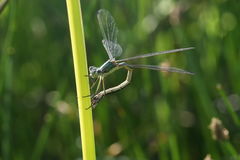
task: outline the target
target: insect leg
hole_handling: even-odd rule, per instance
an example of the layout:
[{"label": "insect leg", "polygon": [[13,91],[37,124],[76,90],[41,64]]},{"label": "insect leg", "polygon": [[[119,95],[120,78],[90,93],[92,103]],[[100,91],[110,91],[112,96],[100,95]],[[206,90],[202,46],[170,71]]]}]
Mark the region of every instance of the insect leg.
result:
[{"label": "insect leg", "polygon": [[100,87],[101,82],[102,80],[102,76],[100,76],[99,79],[98,84],[96,89],[95,94],[97,93]]},{"label": "insect leg", "polygon": [[97,78],[93,83],[90,88],[93,89],[93,88],[96,84],[99,79],[99,77],[97,77]]},{"label": "insect leg", "polygon": [[106,91],[105,90],[105,86],[104,77],[102,77],[102,85],[104,93],[104,95]]}]

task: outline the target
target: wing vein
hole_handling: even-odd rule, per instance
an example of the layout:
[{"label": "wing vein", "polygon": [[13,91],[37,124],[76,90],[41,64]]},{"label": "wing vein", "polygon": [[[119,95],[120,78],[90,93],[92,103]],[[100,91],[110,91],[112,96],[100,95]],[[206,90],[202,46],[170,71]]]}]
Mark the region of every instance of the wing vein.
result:
[{"label": "wing vein", "polygon": [[114,19],[108,11],[103,9],[100,9],[98,12],[97,16],[101,32],[103,36],[103,38],[102,42],[104,47],[107,52],[108,55],[110,59],[114,59],[119,56],[120,56],[122,52],[122,48],[121,47],[118,43],[117,40],[118,30],[116,26],[115,20]]}]

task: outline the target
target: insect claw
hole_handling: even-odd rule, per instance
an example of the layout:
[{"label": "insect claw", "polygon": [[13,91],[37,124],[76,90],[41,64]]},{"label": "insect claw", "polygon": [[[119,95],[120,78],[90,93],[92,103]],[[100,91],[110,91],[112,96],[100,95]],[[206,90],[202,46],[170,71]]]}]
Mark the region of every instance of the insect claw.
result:
[{"label": "insect claw", "polygon": [[96,106],[102,98],[104,95],[102,94],[97,94],[92,96],[91,97],[91,105],[89,107],[85,108],[87,110],[91,108],[94,109],[96,108]]}]

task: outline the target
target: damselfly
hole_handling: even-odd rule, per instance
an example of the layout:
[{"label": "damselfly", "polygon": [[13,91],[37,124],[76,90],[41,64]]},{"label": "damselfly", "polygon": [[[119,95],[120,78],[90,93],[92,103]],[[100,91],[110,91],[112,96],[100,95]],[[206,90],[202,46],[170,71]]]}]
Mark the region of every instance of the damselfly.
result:
[{"label": "damselfly", "polygon": [[[109,58],[104,64],[99,67],[91,66],[89,68],[90,78],[96,79],[94,80],[96,81],[92,84],[91,89],[97,84],[95,94],[91,96],[92,106],[90,107],[95,107],[102,97],[106,95],[120,90],[127,86],[130,82],[132,77],[132,73],[134,69],[140,68],[144,68],[152,70],[156,70],[168,72],[176,72],[184,74],[194,74],[192,73],[178,68],[172,67],[167,67],[152,65],[146,65],[130,64],[126,63],[127,61],[139,59],[158,55],[184,51],[193,49],[193,47],[176,49],[165,51],[145,54],[133,57],[122,59],[116,60],[122,53],[122,47],[118,44],[117,39],[118,29],[114,19],[108,11],[101,8],[98,12],[97,16],[101,32],[103,36],[102,42],[105,49],[107,53]],[[113,72],[123,68],[128,71],[127,76],[125,81],[118,85],[114,87],[106,89],[105,87],[104,78]],[[103,89],[100,93],[99,91],[101,85]]]}]

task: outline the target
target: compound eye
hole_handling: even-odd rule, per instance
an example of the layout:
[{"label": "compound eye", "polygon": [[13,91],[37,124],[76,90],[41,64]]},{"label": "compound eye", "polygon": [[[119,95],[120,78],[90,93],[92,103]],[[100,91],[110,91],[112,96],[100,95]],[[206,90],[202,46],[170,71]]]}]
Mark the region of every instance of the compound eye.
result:
[{"label": "compound eye", "polygon": [[90,66],[89,69],[89,71],[92,71],[93,70],[93,66]]},{"label": "compound eye", "polygon": [[95,71],[96,69],[96,67],[92,66],[91,67],[90,65],[89,70],[90,73]]}]

